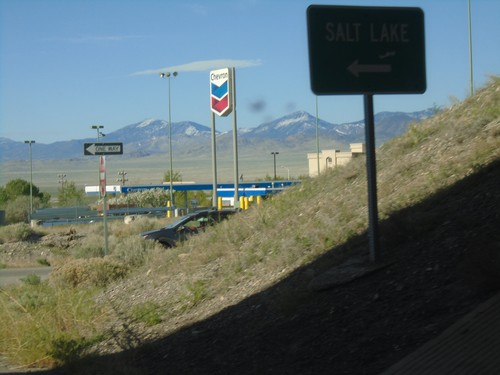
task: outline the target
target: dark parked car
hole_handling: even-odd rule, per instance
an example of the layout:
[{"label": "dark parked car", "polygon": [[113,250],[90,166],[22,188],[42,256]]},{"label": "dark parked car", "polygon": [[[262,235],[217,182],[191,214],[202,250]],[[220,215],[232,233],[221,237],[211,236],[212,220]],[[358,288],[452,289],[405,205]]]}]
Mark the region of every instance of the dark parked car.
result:
[{"label": "dark parked car", "polygon": [[211,226],[227,218],[232,214],[236,212],[235,210],[220,210],[209,209],[194,212],[181,217],[172,223],[160,229],[150,231],[141,233],[141,235],[144,239],[155,240],[167,247],[173,247],[179,242],[183,241],[189,237],[189,236],[205,230],[206,226]]}]

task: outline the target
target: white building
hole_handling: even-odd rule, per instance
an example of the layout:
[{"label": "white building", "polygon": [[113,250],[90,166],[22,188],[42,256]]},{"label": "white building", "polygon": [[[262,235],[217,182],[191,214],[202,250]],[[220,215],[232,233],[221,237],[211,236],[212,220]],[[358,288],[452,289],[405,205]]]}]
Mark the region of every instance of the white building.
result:
[{"label": "white building", "polygon": [[[350,145],[350,151],[343,152],[339,150],[322,150],[319,154],[319,172],[321,173],[328,168],[333,168],[339,166],[345,165],[354,158],[359,156],[365,154],[365,147],[364,143],[354,143]],[[312,177],[318,176],[318,153],[307,153],[309,168],[309,176]]]}]

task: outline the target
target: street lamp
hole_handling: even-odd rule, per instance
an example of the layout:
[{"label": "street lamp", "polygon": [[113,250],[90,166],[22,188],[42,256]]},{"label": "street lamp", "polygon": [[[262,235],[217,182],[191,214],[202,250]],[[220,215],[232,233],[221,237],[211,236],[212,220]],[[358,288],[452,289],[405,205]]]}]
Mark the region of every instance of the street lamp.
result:
[{"label": "street lamp", "polygon": [[29,149],[30,169],[30,219],[31,221],[31,216],[33,212],[33,191],[32,186],[33,188],[32,177],[33,173],[32,162],[32,144],[36,142],[33,140],[26,140],[23,142],[29,145]]},{"label": "street lamp", "polygon": [[96,129],[97,133],[97,143],[101,142],[100,141],[100,137],[102,136],[103,138],[105,135],[99,130],[104,128],[104,126],[100,125],[92,125],[91,127],[92,129]]},{"label": "street lamp", "polygon": [[274,164],[274,181],[276,181],[276,155],[280,154],[278,153],[280,152],[271,152],[272,156],[273,154]]},{"label": "street lamp", "polygon": [[282,165],[281,168],[283,168],[287,170],[287,179],[289,182],[290,178],[290,169],[287,167]]},{"label": "street lamp", "polygon": [[173,204],[173,164],[172,143],[172,137],[171,114],[171,101],[170,80],[171,76],[176,77],[178,73],[176,72],[170,73],[169,71],[165,73],[160,73],[160,78],[168,78],[168,126],[169,148],[170,170],[170,201],[172,206]]}]

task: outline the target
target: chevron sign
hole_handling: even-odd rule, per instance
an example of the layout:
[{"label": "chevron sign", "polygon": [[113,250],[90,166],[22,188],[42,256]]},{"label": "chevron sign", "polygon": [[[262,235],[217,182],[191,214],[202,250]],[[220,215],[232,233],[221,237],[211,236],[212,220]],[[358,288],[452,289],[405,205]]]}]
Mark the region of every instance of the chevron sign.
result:
[{"label": "chevron sign", "polygon": [[230,114],[233,108],[232,91],[232,69],[228,68],[216,70],[210,72],[210,90],[211,110],[219,116],[226,116]]}]

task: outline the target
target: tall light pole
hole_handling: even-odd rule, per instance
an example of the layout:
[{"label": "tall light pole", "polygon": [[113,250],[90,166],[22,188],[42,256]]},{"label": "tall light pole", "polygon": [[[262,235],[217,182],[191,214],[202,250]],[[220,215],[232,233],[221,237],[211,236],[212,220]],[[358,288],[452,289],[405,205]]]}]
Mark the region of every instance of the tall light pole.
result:
[{"label": "tall light pole", "polygon": [[287,170],[287,179],[289,182],[290,178],[290,169],[287,167],[282,165],[281,167]]},{"label": "tall light pole", "polygon": [[26,140],[23,142],[29,145],[29,149],[30,169],[30,213],[29,218],[31,221],[31,216],[33,212],[33,184],[32,179],[33,171],[32,164],[33,166],[32,159],[32,144],[36,142],[33,140]]},{"label": "tall light pole", "polygon": [[97,143],[100,143],[100,139],[101,135],[103,138],[105,135],[99,130],[104,128],[104,126],[100,125],[92,125],[91,127],[92,129],[96,129],[97,133]]},{"label": "tall light pole", "polygon": [[319,140],[319,133],[318,114],[318,97],[316,94],[315,101],[316,123],[316,137],[317,165],[317,171],[318,177],[320,174],[320,160],[319,155],[320,151]]},{"label": "tall light pole", "polygon": [[[92,125],[91,128],[96,130],[97,134],[97,143],[100,143],[100,139],[101,135],[103,137],[106,135],[99,131],[105,127],[101,125]],[[98,183],[97,185],[99,194],[99,198],[102,198],[101,194],[100,183],[100,172],[101,158],[105,158],[104,157],[102,154],[99,159],[98,178]]]},{"label": "tall light pole", "polygon": [[274,163],[274,180],[275,182],[277,177],[276,174],[276,155],[280,154],[278,153],[280,152],[271,152],[271,155],[273,155]]},{"label": "tall light pole", "polygon": [[176,72],[171,73],[167,72],[165,73],[160,73],[160,78],[168,78],[168,128],[169,148],[170,170],[170,202],[172,206],[173,204],[173,165],[172,141],[172,136],[171,113],[171,98],[170,79],[172,76],[175,77],[179,74]]},{"label": "tall light pole", "polygon": [[470,79],[470,94],[472,97],[474,93],[473,78],[473,69],[472,48],[472,33],[471,12],[471,2],[472,1],[468,0],[468,24],[469,44],[469,51]]}]

